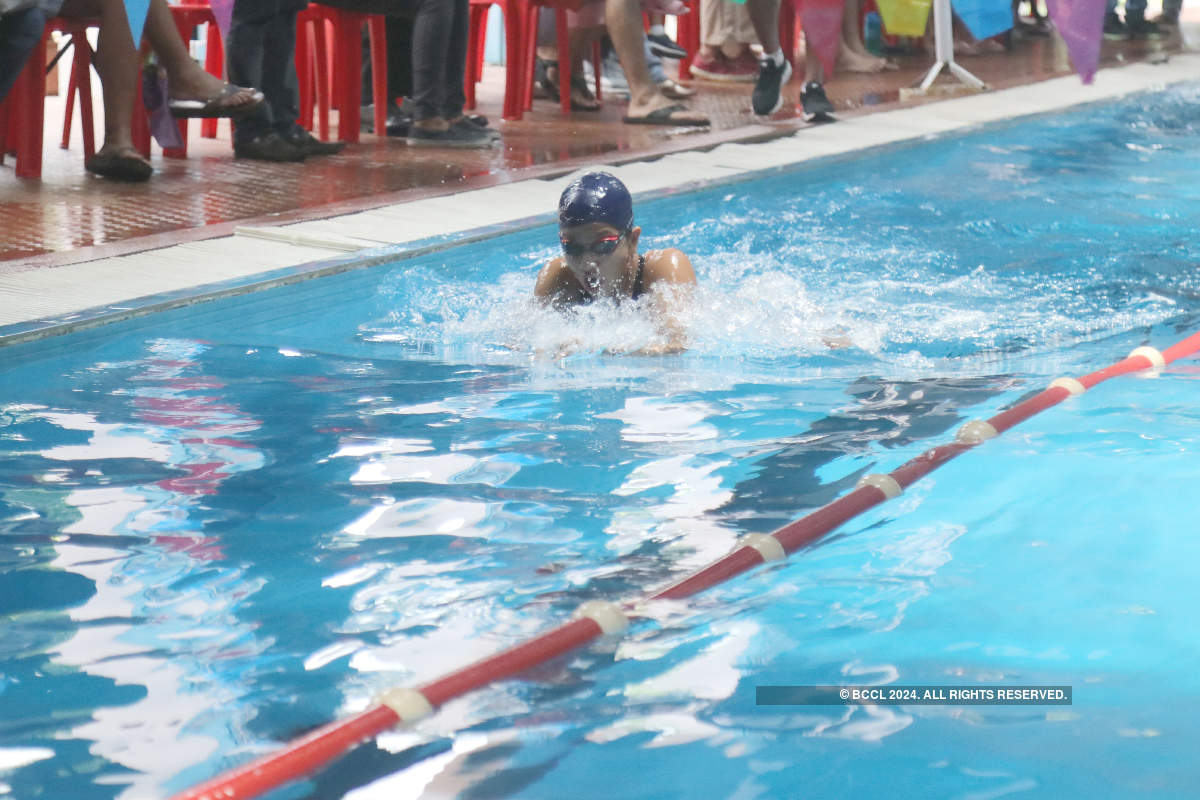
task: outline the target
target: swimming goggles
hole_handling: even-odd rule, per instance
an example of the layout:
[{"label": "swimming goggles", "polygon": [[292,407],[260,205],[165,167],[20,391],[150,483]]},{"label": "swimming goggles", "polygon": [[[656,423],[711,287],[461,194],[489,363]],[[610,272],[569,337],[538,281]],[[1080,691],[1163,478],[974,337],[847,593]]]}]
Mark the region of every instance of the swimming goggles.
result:
[{"label": "swimming goggles", "polygon": [[560,238],[560,242],[564,253],[568,256],[577,257],[589,252],[598,255],[607,255],[613,253],[624,238],[627,232],[614,236],[609,236],[600,238],[587,245]]}]

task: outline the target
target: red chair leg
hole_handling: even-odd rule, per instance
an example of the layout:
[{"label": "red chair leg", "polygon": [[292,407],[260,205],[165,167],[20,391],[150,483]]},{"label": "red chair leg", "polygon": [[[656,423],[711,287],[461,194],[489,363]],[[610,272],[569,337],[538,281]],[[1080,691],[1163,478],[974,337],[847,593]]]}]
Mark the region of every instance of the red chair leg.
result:
[{"label": "red chair leg", "polygon": [[351,12],[338,12],[336,26],[337,53],[336,58],[339,68],[335,77],[337,84],[335,95],[339,112],[338,139],[351,143],[359,141],[361,114],[361,37],[364,15]]},{"label": "red chair leg", "polygon": [[526,4],[520,12],[520,16],[522,50],[521,57],[522,67],[521,106],[522,112],[532,109],[533,82],[536,71],[536,49],[539,8],[532,4]]},{"label": "red chair leg", "polygon": [[332,101],[330,85],[330,74],[328,56],[327,24],[323,18],[318,18],[314,25],[313,37],[314,51],[314,64],[318,126],[318,135],[321,140],[328,141],[330,137],[329,114]]},{"label": "red chair leg", "polygon": [[77,46],[72,54],[72,66],[69,74],[68,87],[64,111],[64,119],[62,137],[60,149],[69,149],[70,132],[74,112],[75,98],[79,83],[78,76],[79,70],[80,52]]},{"label": "red chair leg", "polygon": [[[205,70],[211,74],[221,79],[224,75],[224,61],[223,44],[218,27],[214,22],[209,22],[206,43]],[[218,119],[204,119],[201,123],[201,136],[205,138],[216,138],[218,127]]]},{"label": "red chair leg", "polygon": [[385,19],[382,15],[370,15],[367,22],[370,45],[370,51],[372,70],[372,95],[374,107],[374,131],[377,136],[386,136],[386,122],[388,106],[387,53]]},{"label": "red chair leg", "polygon": [[558,6],[555,11],[555,17],[558,59],[559,97],[561,110],[568,115],[571,111],[571,78],[573,59],[573,55],[571,51],[566,9]]},{"label": "red chair leg", "polygon": [[692,77],[691,66],[695,54],[699,52],[700,46],[700,35],[698,2],[689,2],[690,13],[677,17],[677,33],[679,44],[689,53],[680,61],[679,74],[681,79],[688,79]]},{"label": "red chair leg", "polygon": [[45,60],[44,55],[48,33],[42,39],[32,57],[28,60],[10,94],[10,101],[16,103],[17,118],[14,132],[17,137],[15,174],[21,178],[41,178],[44,116],[45,79],[44,74]]},{"label": "red chair leg", "polygon": [[482,77],[482,68],[486,41],[487,17],[490,10],[490,5],[474,4],[470,6],[468,56],[466,74],[464,78],[464,86],[465,108],[472,110],[476,108],[476,85]]},{"label": "red chair leg", "polygon": [[[80,122],[85,159],[91,158],[96,152],[93,104],[91,92],[90,71],[92,61],[90,46],[83,34],[85,29],[81,29],[72,59],[81,62],[77,75],[73,64],[72,71],[73,79],[77,81],[77,89],[79,97]],[[64,124],[69,124],[70,116]]]},{"label": "red chair leg", "polygon": [[520,120],[523,115],[523,94],[525,85],[522,52],[522,5],[514,0],[504,0],[503,10],[505,21],[506,53],[506,82],[502,117],[506,120]]},{"label": "red chair leg", "polygon": [[594,94],[597,101],[602,99],[601,85],[602,83],[602,66],[603,62],[602,47],[600,42],[594,42],[592,46],[592,58],[594,78]]}]

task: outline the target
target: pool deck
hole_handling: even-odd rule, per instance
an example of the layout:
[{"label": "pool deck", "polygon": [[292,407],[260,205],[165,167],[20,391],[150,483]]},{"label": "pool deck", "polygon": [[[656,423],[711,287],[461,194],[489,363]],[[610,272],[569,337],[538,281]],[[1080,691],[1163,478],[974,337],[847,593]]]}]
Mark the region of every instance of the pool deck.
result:
[{"label": "pool deck", "polygon": [[[712,128],[690,131],[623,125],[618,102],[595,114],[564,115],[544,101],[521,121],[501,124],[501,145],[492,151],[410,151],[401,143],[368,135],[339,156],[286,165],[234,162],[226,138],[203,140],[193,134],[188,160],[153,159],[160,172],[146,185],[117,185],[82,174],[80,149],[60,151],[47,144],[44,177],[41,182],[16,180],[9,165],[0,169],[0,345],[44,337],[172,307],[410,257],[437,249],[549,221],[566,174],[604,164],[642,198],[738,180],[811,162],[965,131],[990,123],[1048,113],[1200,78],[1200,55],[1191,54],[1200,40],[1200,14],[1164,47],[1143,42],[1105,44],[1100,72],[1090,87],[1071,74],[1058,37],[1026,40],[1012,52],[959,60],[988,84],[989,92],[967,92],[952,78],[941,77],[927,96],[909,91],[928,67],[928,56],[902,57],[900,71],[832,80],[827,88],[838,107],[838,123],[806,126],[792,105],[768,122],[750,116],[748,85],[705,85],[694,104],[713,118]],[[496,119],[503,89],[497,68],[480,87],[481,110]],[[47,131],[55,130],[55,116],[48,108]]]}]

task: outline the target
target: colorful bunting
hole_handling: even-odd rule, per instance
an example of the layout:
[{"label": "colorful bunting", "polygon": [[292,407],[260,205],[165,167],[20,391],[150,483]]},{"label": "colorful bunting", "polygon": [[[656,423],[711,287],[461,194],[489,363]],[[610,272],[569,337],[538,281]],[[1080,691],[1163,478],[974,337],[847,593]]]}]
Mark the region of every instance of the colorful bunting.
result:
[{"label": "colorful bunting", "polygon": [[223,41],[227,35],[231,22],[233,10],[234,0],[210,0],[210,5]]},{"label": "colorful bunting", "polygon": [[1071,61],[1085,84],[1091,83],[1097,70],[1106,4],[1105,0],[1047,0],[1047,5],[1052,22],[1066,43]]},{"label": "colorful bunting", "polygon": [[1012,28],[1012,5],[1010,0],[952,0],[952,9],[976,39],[983,40],[1000,34]]},{"label": "colorful bunting", "polygon": [[841,40],[841,32],[843,9],[843,0],[802,0],[801,24],[806,36],[806,46],[813,48],[823,67],[827,78],[833,75],[836,57]]},{"label": "colorful bunting", "polygon": [[148,13],[150,0],[125,0],[125,5],[129,21],[132,38],[135,48],[140,47],[145,21]]},{"label": "colorful bunting", "polygon": [[875,0],[884,28],[889,35],[918,37],[924,34],[933,0]]}]

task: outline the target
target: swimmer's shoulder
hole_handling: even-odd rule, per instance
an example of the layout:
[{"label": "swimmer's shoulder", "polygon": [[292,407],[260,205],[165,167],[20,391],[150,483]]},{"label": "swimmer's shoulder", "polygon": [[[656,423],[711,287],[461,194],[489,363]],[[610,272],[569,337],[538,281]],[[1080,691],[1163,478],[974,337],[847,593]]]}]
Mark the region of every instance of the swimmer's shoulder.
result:
[{"label": "swimmer's shoulder", "polygon": [[581,298],[582,290],[572,272],[568,269],[562,256],[556,256],[548,261],[539,272],[535,285],[534,292],[535,298],[543,302],[558,305],[578,302]]},{"label": "swimmer's shoulder", "polygon": [[694,285],[697,281],[690,259],[685,253],[675,248],[666,248],[647,251],[644,255],[644,264],[643,283],[646,288],[658,283]]}]

